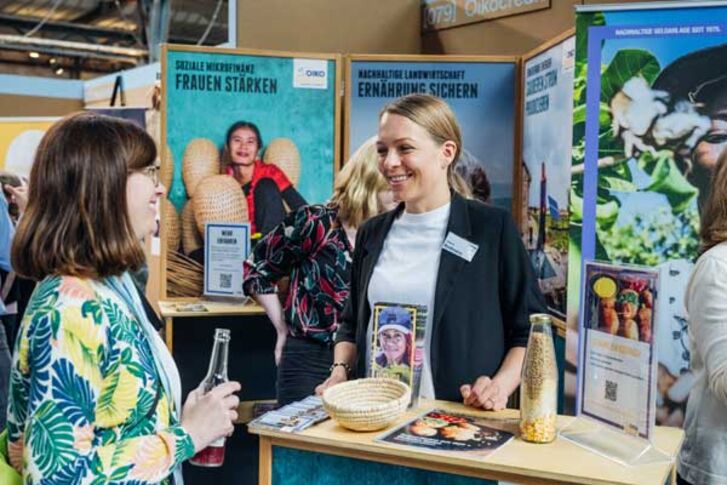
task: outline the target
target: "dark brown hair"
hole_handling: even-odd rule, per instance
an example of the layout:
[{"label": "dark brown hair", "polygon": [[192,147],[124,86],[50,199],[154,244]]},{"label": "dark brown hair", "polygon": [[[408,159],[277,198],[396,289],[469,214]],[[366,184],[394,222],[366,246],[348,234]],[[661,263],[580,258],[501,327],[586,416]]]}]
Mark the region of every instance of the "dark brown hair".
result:
[{"label": "dark brown hair", "polygon": [[441,145],[448,141],[454,142],[456,146],[456,152],[453,160],[448,167],[447,176],[449,187],[468,199],[471,197],[471,190],[468,184],[456,170],[456,166],[462,151],[462,142],[461,129],[454,113],[449,105],[440,98],[431,95],[415,93],[398,98],[386,105],[380,113],[379,118],[388,113],[402,116],[422,127],[427,131],[434,141]]},{"label": "dark brown hair", "polygon": [[712,177],[710,191],[708,195],[701,214],[701,226],[700,230],[701,248],[702,253],[727,239],[727,151],[723,151],[718,160],[715,172]]},{"label": "dark brown hair", "polygon": [[127,212],[126,189],[128,171],[140,169],[153,164],[156,159],[156,148],[150,136],[134,123],[120,119],[91,113],[76,113],[65,118],[49,128],[38,146],[30,176],[28,206],[18,225],[12,248],[12,264],[15,271],[23,276],[37,280],[49,275],[65,275],[92,278],[100,278],[138,269],[144,262],[144,254],[140,243],[134,233]]}]

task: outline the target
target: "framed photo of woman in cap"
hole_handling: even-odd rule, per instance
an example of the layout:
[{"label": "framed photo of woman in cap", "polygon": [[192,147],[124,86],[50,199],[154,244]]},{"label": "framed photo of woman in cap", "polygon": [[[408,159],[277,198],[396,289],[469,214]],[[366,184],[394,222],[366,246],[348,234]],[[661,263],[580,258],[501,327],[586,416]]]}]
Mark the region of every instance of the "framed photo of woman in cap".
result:
[{"label": "framed photo of woman in cap", "polygon": [[414,382],[416,363],[415,357],[417,345],[416,325],[418,308],[413,305],[402,305],[378,303],[374,306],[370,373],[370,377],[385,377],[397,379],[413,387]]}]

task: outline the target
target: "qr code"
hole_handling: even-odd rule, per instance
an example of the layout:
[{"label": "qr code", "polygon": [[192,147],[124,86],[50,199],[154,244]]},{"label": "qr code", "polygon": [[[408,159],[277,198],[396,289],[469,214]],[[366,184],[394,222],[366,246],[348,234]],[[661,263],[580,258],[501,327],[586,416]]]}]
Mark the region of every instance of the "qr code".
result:
[{"label": "qr code", "polygon": [[609,401],[616,402],[617,401],[618,387],[618,383],[607,380],[605,382],[605,394],[604,398]]},{"label": "qr code", "polygon": [[223,273],[219,274],[220,278],[219,284],[220,288],[228,289],[231,288],[232,284],[232,274]]}]

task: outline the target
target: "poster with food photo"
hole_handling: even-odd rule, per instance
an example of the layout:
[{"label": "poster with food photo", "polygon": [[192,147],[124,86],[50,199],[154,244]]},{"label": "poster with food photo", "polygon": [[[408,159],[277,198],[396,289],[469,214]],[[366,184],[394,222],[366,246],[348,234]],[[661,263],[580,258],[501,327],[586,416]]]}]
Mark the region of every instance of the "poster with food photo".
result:
[{"label": "poster with food photo", "polygon": [[658,297],[658,270],[608,264],[588,261],[585,265],[585,287],[583,293],[583,308],[581,362],[579,369],[582,394],[578,413],[623,431],[649,439],[655,424],[656,365],[654,339],[655,310]]},{"label": "poster with food photo", "polygon": [[473,415],[454,413],[437,409],[433,409],[398,428],[378,438],[378,442],[416,447],[437,453],[442,452],[457,454],[471,458],[476,457],[483,458],[488,456],[508,442],[514,435],[510,432],[494,428],[492,421]]}]

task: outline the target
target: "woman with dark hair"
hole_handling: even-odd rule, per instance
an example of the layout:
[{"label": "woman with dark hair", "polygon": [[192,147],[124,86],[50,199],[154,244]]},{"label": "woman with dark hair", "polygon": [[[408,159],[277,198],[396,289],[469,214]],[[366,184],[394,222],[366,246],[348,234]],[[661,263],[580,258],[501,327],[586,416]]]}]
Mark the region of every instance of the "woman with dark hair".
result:
[{"label": "woman with dark hair", "polygon": [[233,176],[240,184],[246,196],[252,235],[256,233],[266,234],[284,219],[286,212],[285,203],[292,212],[307,203],[294,187],[283,171],[275,165],[263,163],[260,157],[263,144],[259,129],[255,124],[245,121],[237,121],[227,130],[223,160],[225,161],[227,174]]},{"label": "woman with dark hair", "polygon": [[214,441],[233,432],[240,385],[235,382],[225,383],[202,395],[200,390],[193,391],[181,408],[181,382],[172,356],[154,329],[144,303],[128,273],[145,263],[140,240],[155,230],[156,204],[166,190],[159,180],[156,150],[151,137],[132,122],[90,113],[81,113],[69,116],[51,127],[40,142],[31,173],[28,206],[18,226],[12,249],[12,266],[18,274],[38,281],[21,324],[13,358],[8,411],[8,459],[26,483],[169,483],[173,474],[175,485],[182,483],[180,463]]},{"label": "woman with dark hair", "polygon": [[684,427],[685,437],[677,462],[678,484],[727,484],[727,370],[727,248],[727,152],[723,152],[716,164],[716,173],[712,179],[710,192],[702,212],[700,235],[702,244],[702,252],[697,261],[685,293],[691,352],[690,368],[697,378],[689,393]]}]

